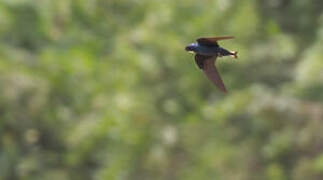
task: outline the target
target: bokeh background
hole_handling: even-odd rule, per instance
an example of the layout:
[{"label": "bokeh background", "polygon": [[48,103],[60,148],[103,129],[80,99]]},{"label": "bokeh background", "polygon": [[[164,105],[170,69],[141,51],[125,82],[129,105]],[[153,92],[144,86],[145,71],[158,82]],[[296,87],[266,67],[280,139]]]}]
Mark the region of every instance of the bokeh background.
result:
[{"label": "bokeh background", "polygon": [[[98,180],[176,180],[220,179],[235,180],[286,180],[323,179],[323,2],[319,0],[205,0],[201,1],[189,0],[6,0],[0,0],[0,179],[45,180],[93,179]],[[228,57],[218,59],[217,66],[230,93],[224,94],[213,85],[196,66],[192,55],[184,51],[184,47],[198,37],[232,35],[237,39],[220,42],[226,49],[239,51],[239,60]]]}]

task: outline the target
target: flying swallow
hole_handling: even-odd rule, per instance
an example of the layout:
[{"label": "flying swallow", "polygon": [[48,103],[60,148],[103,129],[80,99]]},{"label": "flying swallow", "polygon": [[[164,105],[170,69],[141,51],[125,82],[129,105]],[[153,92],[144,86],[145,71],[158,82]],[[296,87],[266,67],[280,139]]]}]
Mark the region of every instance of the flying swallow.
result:
[{"label": "flying swallow", "polygon": [[197,43],[192,43],[187,46],[186,46],[185,50],[187,51],[195,54],[195,61],[199,68],[202,69],[210,81],[211,80],[222,92],[227,92],[227,91],[219,73],[217,70],[215,63],[217,57],[227,56],[231,56],[235,58],[237,58],[237,52],[235,51],[229,51],[219,46],[218,42],[216,41],[227,39],[232,39],[235,37],[229,36],[224,36],[224,37],[202,38],[196,39]]}]

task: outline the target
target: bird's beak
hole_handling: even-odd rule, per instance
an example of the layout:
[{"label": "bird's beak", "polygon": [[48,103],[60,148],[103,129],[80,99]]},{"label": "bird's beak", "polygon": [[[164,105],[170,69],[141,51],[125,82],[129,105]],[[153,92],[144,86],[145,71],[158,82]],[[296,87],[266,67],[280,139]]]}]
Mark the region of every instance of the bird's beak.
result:
[{"label": "bird's beak", "polygon": [[195,54],[195,52],[191,50],[192,49],[188,47],[190,46],[186,46],[185,49],[187,51],[192,54]]}]

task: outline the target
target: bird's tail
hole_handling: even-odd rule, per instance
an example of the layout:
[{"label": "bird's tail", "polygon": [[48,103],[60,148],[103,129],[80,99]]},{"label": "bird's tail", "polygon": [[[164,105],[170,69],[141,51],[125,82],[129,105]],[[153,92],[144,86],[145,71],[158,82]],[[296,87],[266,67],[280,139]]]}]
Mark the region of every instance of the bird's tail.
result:
[{"label": "bird's tail", "polygon": [[232,53],[231,56],[235,57],[233,58],[238,58],[237,53],[239,52],[235,51],[230,52]]}]

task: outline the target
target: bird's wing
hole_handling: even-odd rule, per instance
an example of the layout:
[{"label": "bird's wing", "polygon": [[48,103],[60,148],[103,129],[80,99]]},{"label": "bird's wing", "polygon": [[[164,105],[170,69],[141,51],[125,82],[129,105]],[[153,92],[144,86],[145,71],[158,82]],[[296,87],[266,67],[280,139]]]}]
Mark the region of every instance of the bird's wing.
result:
[{"label": "bird's wing", "polygon": [[[215,64],[216,60],[216,56],[206,58],[205,56],[201,55],[196,55],[196,57],[194,58],[198,59],[203,62],[203,68],[202,68],[204,72],[210,81],[211,80],[221,91],[226,92],[228,92],[227,91],[219,73],[217,69]],[[207,59],[202,59],[205,58]]]},{"label": "bird's wing", "polygon": [[195,61],[199,68],[202,69],[203,69],[204,65],[204,61],[207,59],[212,58],[212,56],[208,56],[197,54],[195,56]]},{"label": "bird's wing", "polygon": [[217,37],[203,38],[199,38],[196,40],[199,44],[209,46],[219,46],[217,42],[217,41],[222,40],[228,39],[232,39],[235,37],[231,36],[223,36],[221,37]]}]

